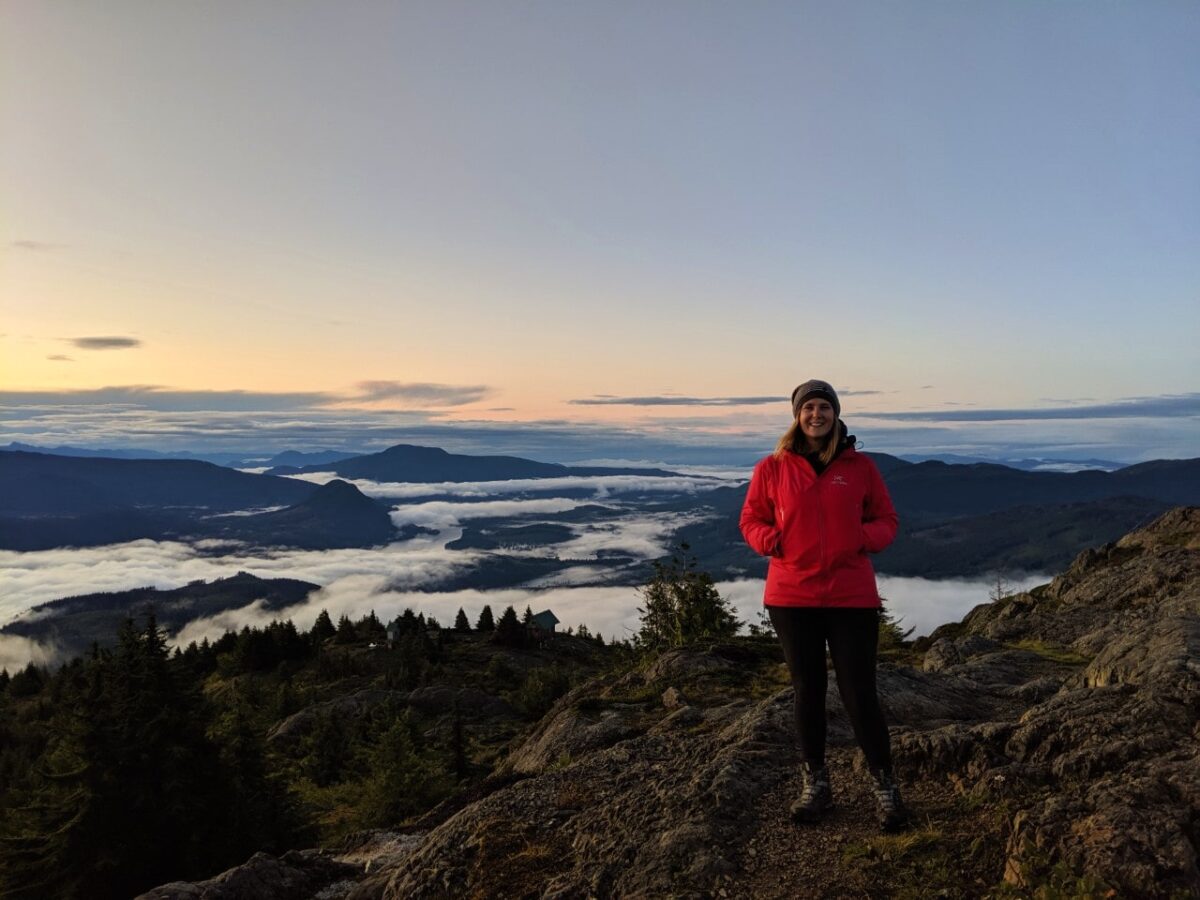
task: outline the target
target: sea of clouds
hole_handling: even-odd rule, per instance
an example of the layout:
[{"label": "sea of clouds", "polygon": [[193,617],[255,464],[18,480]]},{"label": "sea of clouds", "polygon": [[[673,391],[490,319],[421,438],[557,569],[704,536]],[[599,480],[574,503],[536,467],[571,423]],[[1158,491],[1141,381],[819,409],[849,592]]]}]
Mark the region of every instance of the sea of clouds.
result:
[{"label": "sea of clouds", "polygon": [[[507,606],[553,611],[565,628],[584,624],[608,638],[625,638],[636,631],[641,598],[635,587],[607,584],[612,572],[596,555],[614,551],[647,561],[666,555],[672,530],[697,517],[645,512],[622,504],[621,494],[651,489],[700,492],[746,478],[742,471],[727,471],[720,477],[648,478],[641,476],[600,476],[512,482],[487,482],[422,485],[354,481],[366,493],[395,500],[390,513],[396,525],[417,524],[437,531],[375,549],[302,550],[249,548],[233,542],[205,541],[190,543],[144,540],[98,547],[27,552],[0,551],[0,624],[30,613],[33,606],[67,596],[148,586],[171,590],[198,579],[210,581],[243,571],[264,578],[293,578],[313,582],[321,587],[285,614],[301,629],[309,628],[320,611],[357,618],[371,611],[387,621],[409,607],[448,625],[461,607],[473,621],[486,604],[497,614]],[[574,536],[564,543],[505,554],[548,556],[582,560],[581,564],[511,589],[432,591],[422,589],[475,566],[489,551],[445,549],[472,519],[497,517],[532,523],[585,504],[610,506],[618,516],[610,521],[569,524]],[[880,577],[880,587],[892,611],[920,636],[943,622],[957,620],[972,607],[987,600],[990,582]],[[174,639],[180,645],[248,625],[261,625],[280,615],[256,603],[189,623]],[[13,636],[0,636],[0,666],[12,670],[30,661],[45,663],[56,651]],[[744,622],[756,622],[761,605],[762,581],[744,580],[719,584]],[[592,497],[521,497],[533,487],[540,491],[588,488]],[[1036,576],[1013,586],[1016,590],[1046,580]],[[408,502],[435,493],[443,499]],[[306,480],[328,480],[331,476],[305,475]]]}]

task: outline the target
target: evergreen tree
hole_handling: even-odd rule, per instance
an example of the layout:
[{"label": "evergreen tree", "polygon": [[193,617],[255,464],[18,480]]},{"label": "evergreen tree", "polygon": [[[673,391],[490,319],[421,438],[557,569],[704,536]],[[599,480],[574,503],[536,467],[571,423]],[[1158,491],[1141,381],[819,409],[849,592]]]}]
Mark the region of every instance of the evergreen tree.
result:
[{"label": "evergreen tree", "polygon": [[417,616],[411,608],[406,608],[401,616],[396,621],[400,635],[413,634],[417,633],[421,628],[421,624],[418,620]]},{"label": "evergreen tree", "polygon": [[513,647],[521,647],[525,645],[527,637],[527,632],[525,628],[518,620],[514,608],[510,605],[504,610],[497,625],[492,640],[501,645]]},{"label": "evergreen tree", "polygon": [[375,828],[395,825],[408,816],[431,805],[447,788],[444,779],[421,753],[409,718],[405,712],[379,738],[369,754],[369,777],[363,784],[358,807],[360,823],[363,827]]},{"label": "evergreen tree", "polygon": [[337,631],[327,611],[322,609],[318,615],[312,628],[309,633],[310,640],[313,644],[318,646],[330,638],[334,637]]},{"label": "evergreen tree", "polygon": [[468,633],[472,630],[469,621],[463,609],[460,607],[456,616],[453,628],[456,633]]},{"label": "evergreen tree", "polygon": [[335,643],[343,645],[355,643],[358,641],[358,634],[353,624],[347,615],[343,614],[339,619],[335,636]]},{"label": "evergreen tree", "polygon": [[356,630],[359,640],[366,642],[381,642],[386,639],[386,628],[372,610],[356,624]]},{"label": "evergreen tree", "polygon": [[122,628],[113,654],[95,656],[63,682],[62,690],[74,694],[74,702],[59,703],[45,765],[31,770],[18,808],[5,817],[0,863],[6,896],[127,897],[169,880],[198,878],[232,862],[233,833],[219,824],[233,800],[216,749],[206,734],[210,716],[198,689],[186,681],[187,668],[172,660],[163,635],[152,615],[141,631],[129,620]]},{"label": "evergreen tree", "polygon": [[481,632],[492,632],[495,628],[495,623],[490,605],[485,605],[481,612],[474,630]]},{"label": "evergreen tree", "polygon": [[41,692],[45,679],[43,671],[30,661],[25,668],[18,671],[9,681],[8,690],[11,697],[18,698],[29,697]]},{"label": "evergreen tree", "polygon": [[529,626],[534,625],[534,615],[529,605],[527,605],[522,621],[524,625]]},{"label": "evergreen tree", "polygon": [[687,543],[679,545],[680,555],[673,555],[669,563],[654,562],[654,578],[639,590],[646,605],[638,608],[641,627],[636,639],[641,647],[652,650],[675,647],[705,639],[733,637],[740,626],[728,601],[719,594],[710,575],[698,569],[697,558],[688,555]]}]

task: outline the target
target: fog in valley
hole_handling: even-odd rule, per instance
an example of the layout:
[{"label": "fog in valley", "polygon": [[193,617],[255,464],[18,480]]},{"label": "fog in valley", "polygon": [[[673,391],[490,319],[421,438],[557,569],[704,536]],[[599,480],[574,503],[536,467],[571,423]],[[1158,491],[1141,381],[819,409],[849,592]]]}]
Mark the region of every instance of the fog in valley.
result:
[{"label": "fog in valley", "polygon": [[[645,578],[653,574],[649,561],[669,553],[672,530],[703,517],[703,511],[685,514],[648,512],[626,497],[654,492],[696,494],[700,506],[704,490],[744,481],[746,473],[717,471],[680,477],[604,476],[518,481],[430,484],[384,484],[361,480],[353,482],[366,494],[391,501],[391,517],[397,525],[416,524],[437,532],[376,548],[324,550],[262,549],[224,541],[177,542],[144,540],[91,548],[22,552],[0,551],[0,624],[27,613],[33,606],[68,596],[141,587],[176,588],[196,580],[212,581],[242,571],[264,578],[294,578],[321,586],[303,603],[284,612],[301,629],[309,628],[320,610],[356,618],[373,611],[386,622],[408,607],[449,626],[461,606],[473,622],[486,603],[498,614],[506,606],[554,611],[563,629],[584,624],[608,638],[625,639],[636,631],[640,598],[635,586],[612,583],[614,571],[603,556],[613,553],[645,561]],[[571,538],[553,545],[504,548],[503,555],[579,560],[577,564],[508,589],[433,591],[424,589],[470,569],[495,551],[447,548],[473,519],[501,519],[523,525],[545,522],[584,505],[608,509],[613,516],[598,522],[568,522]],[[891,612],[918,636],[959,617],[975,605],[987,601],[991,582],[879,577],[880,588]],[[181,644],[281,617],[258,603],[188,623],[174,639]],[[718,584],[744,622],[757,622],[761,606],[762,580],[748,578]],[[54,648],[37,646],[22,638],[0,635],[0,665],[8,668],[55,658]],[[1020,589],[1047,580],[1036,575],[1009,587]],[[319,473],[302,477],[324,483],[335,476]]]}]

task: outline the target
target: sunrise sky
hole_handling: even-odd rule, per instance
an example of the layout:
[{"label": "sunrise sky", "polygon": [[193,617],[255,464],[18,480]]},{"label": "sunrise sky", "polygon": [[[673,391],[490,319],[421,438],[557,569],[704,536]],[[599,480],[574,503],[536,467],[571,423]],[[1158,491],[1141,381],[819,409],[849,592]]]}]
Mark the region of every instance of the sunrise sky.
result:
[{"label": "sunrise sky", "polygon": [[896,3],[522,2],[51,2],[0,4],[0,441],[171,449],[376,449],[401,440],[557,458],[668,458],[682,447],[761,451],[788,423],[787,393],[802,379],[822,376],[844,391],[845,416],[872,449],[1125,460],[1200,455],[1200,5],[1193,2]]}]

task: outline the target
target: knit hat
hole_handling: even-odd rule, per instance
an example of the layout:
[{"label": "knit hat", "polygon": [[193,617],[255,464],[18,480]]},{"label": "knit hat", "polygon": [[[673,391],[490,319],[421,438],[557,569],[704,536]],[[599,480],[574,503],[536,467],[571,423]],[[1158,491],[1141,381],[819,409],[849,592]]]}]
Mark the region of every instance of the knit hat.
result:
[{"label": "knit hat", "polygon": [[832,405],[836,416],[840,417],[840,402],[834,389],[830,384],[821,380],[813,379],[805,382],[796,387],[792,394],[792,406],[794,419],[799,416],[800,408],[806,400],[815,397],[821,397],[829,401]]}]

